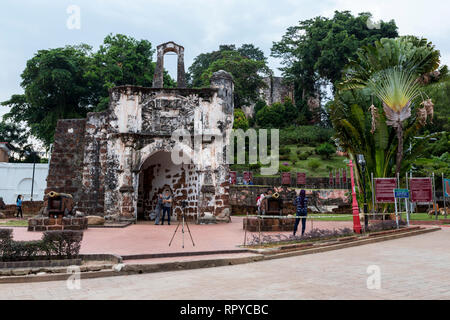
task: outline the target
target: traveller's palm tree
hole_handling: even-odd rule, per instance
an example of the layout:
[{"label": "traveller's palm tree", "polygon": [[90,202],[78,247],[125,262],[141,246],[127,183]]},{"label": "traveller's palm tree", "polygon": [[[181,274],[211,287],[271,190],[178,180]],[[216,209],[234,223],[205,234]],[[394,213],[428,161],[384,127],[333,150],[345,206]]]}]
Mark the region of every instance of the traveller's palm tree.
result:
[{"label": "traveller's palm tree", "polygon": [[[439,66],[440,51],[435,50],[433,45],[424,39],[419,39],[409,36],[395,39],[382,39],[376,42],[374,46],[367,46],[359,50],[357,54],[358,58],[349,64],[343,81],[340,85],[339,90],[363,88],[369,88],[373,94],[381,100],[385,114],[387,125],[392,126],[396,130],[398,141],[396,168],[396,173],[399,173],[403,154],[403,122],[411,116],[411,106],[416,98],[420,96],[421,80],[423,76],[436,70]],[[428,100],[423,102],[424,106],[432,113],[432,102]]]}]

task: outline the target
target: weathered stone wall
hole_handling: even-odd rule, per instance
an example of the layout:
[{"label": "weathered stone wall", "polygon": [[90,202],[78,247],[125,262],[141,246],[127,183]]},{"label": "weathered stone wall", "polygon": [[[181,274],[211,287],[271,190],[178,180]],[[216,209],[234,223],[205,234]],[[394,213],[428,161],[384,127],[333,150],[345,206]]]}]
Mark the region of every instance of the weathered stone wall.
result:
[{"label": "weathered stone wall", "polygon": [[[299,189],[287,187],[274,187],[276,188],[260,186],[230,186],[230,204],[232,208],[233,214],[256,214],[256,200],[258,196],[267,191],[278,192],[284,204],[283,214],[295,214],[295,209],[292,204],[294,198]],[[329,206],[334,207],[347,204],[349,200],[347,194],[347,190],[339,189],[324,189],[322,190],[306,190],[306,194],[309,199],[309,209],[315,211]]]},{"label": "weathered stone wall", "polygon": [[[187,214],[198,219],[209,216],[221,221],[229,221],[230,210],[229,203],[228,166],[225,161],[226,151],[233,124],[233,95],[234,85],[231,75],[222,70],[213,74],[210,88],[196,89],[176,88],[163,90],[160,76],[155,74],[154,88],[127,86],[116,87],[110,91],[110,105],[107,111],[100,113],[89,113],[86,120],[65,120],[59,121],[55,137],[55,146],[52,156],[47,189],[72,194],[79,210],[91,215],[105,215],[122,219],[136,219],[138,204],[144,198],[139,193],[142,188],[142,176],[149,165],[156,166],[152,169],[153,181],[148,200],[152,201],[164,187],[169,187],[174,193],[174,217],[181,214],[181,200],[188,200]],[[184,48],[171,42],[158,47],[159,70],[163,65],[161,57],[168,51],[175,51],[179,56],[179,64],[183,64]],[[153,158],[162,153],[168,155],[181,154],[182,163],[176,163],[172,157],[161,159]],[[184,80],[184,70],[179,69],[179,79]]]},{"label": "weathered stone wall", "polygon": [[[266,87],[260,90],[260,98],[268,105],[272,105],[273,103],[282,102],[287,98],[291,99],[294,103],[294,93],[293,86],[284,82],[282,77],[269,76],[271,77],[265,77],[263,80],[266,85]],[[254,110],[255,104],[242,108],[247,117],[254,117]]]},{"label": "weathered stone wall", "polygon": [[[306,185],[298,186],[307,189],[350,189],[350,182],[348,178],[345,182],[341,177],[342,183],[338,184],[337,185],[334,178],[333,180],[333,184],[330,185],[329,181],[329,177],[308,177],[307,175],[306,181]],[[271,177],[260,176],[256,177],[253,177],[253,184],[261,186],[281,186],[281,176],[277,177]],[[292,173],[291,176],[291,182],[290,186],[295,187],[296,185],[296,174]]]},{"label": "weathered stone wall", "polygon": [[82,176],[82,193],[78,203],[78,209],[83,212],[89,215],[104,215],[104,204],[105,186],[107,166],[107,126],[109,118],[107,112],[89,113],[87,117],[86,128],[84,142],[84,156]]},{"label": "weathered stone wall", "polygon": [[82,178],[84,154],[84,144],[86,125],[86,119],[73,119],[71,120],[59,120],[57,124],[51,159],[49,169],[49,174],[47,178],[47,187],[45,194],[51,191],[72,194],[76,200],[80,200],[82,193]]}]

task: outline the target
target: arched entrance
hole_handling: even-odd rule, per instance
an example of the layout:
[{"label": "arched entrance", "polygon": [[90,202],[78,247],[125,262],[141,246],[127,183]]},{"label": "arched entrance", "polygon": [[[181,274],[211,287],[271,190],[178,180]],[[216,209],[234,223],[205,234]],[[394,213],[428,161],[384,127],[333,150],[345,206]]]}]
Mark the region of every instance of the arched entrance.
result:
[{"label": "arched entrance", "polygon": [[174,164],[171,158],[171,153],[164,151],[158,151],[150,156],[143,162],[139,174],[138,200],[137,203],[137,220],[149,220],[150,213],[155,210],[158,195],[166,190],[170,190],[173,198],[171,219],[176,220],[182,212],[181,201],[184,200],[188,201],[189,205],[186,209],[186,213],[192,216],[196,214],[197,200],[197,186],[198,182],[194,166],[189,164],[184,164],[178,165]]}]

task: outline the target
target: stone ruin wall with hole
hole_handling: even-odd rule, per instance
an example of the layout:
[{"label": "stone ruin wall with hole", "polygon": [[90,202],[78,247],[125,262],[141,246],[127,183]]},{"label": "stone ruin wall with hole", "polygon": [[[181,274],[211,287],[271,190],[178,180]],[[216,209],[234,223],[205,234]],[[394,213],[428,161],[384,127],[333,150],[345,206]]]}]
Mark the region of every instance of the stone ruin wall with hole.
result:
[{"label": "stone ruin wall with hole", "polygon": [[[295,104],[294,95],[294,90],[292,84],[285,83],[283,77],[269,76],[271,77],[265,77],[263,80],[267,87],[260,89],[260,98],[268,105],[272,105],[273,103],[282,102],[287,98],[291,99]],[[242,109],[247,117],[254,117],[255,104],[248,106],[243,106]]]},{"label": "stone ruin wall with hole", "polygon": [[[233,125],[233,95],[234,85],[231,75],[223,71],[216,72],[211,79],[211,88],[191,89],[184,88],[184,61],[182,56],[184,49],[176,44],[169,42],[158,47],[158,58],[153,88],[130,86],[114,87],[110,92],[110,104],[108,110],[100,113],[89,113],[86,119],[68,120],[58,121],[50,164],[46,193],[53,191],[72,194],[76,203],[76,209],[88,215],[100,215],[119,220],[136,220],[144,169],[153,166],[149,172],[154,175],[153,198],[166,187],[173,191],[174,201],[172,213],[175,218],[181,214],[181,200],[188,201],[187,214],[193,219],[201,219],[206,216],[211,217],[217,221],[229,221],[230,212],[229,197],[229,168],[225,161],[225,146],[221,141],[228,141]],[[196,141],[196,149],[191,158],[195,158],[195,162],[184,163],[178,166],[164,159],[157,161],[158,157],[168,156],[177,146],[171,134],[178,129],[184,129],[188,134],[188,141]],[[169,51],[179,53],[178,88],[164,89],[162,82],[163,54]]]}]

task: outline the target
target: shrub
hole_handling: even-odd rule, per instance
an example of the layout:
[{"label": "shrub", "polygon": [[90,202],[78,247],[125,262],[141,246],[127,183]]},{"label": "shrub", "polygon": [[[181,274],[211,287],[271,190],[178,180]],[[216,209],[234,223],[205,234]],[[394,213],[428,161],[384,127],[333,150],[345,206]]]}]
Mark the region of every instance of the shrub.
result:
[{"label": "shrub", "polygon": [[283,146],[285,147],[280,147],[279,149],[279,153],[282,155],[289,155],[291,153],[291,149],[288,147],[287,147]]},{"label": "shrub", "polygon": [[329,143],[324,143],[317,147],[316,149],[316,153],[321,156],[322,159],[330,159],[332,155],[336,153],[336,148],[332,145]]},{"label": "shrub", "polygon": [[47,245],[47,255],[56,256],[60,258],[65,257],[70,258],[78,256],[80,249],[83,236],[83,232],[79,231],[70,231],[66,230],[64,231],[49,231],[45,232],[43,236],[43,240]]},{"label": "shrub", "polygon": [[249,128],[249,122],[244,112],[240,109],[236,108],[234,111],[234,120],[233,129],[241,129],[245,131]]},{"label": "shrub", "polygon": [[259,162],[255,163],[257,164],[250,164],[249,166],[250,170],[257,170],[261,168],[262,164]]},{"label": "shrub", "polygon": [[41,240],[35,241],[14,241],[12,238],[12,229],[0,229],[0,260],[5,261],[21,261],[34,259],[41,256],[45,256],[49,259],[56,257],[60,259],[67,258],[73,258],[78,256],[83,236],[83,231],[51,231],[45,232]]},{"label": "shrub", "polygon": [[326,142],[329,142],[331,138],[334,133],[334,129],[325,128],[318,126],[298,126],[296,127],[292,126],[285,129],[280,130],[280,144],[289,145],[289,144],[304,145],[315,145]]},{"label": "shrub", "polygon": [[12,234],[13,230],[11,229],[0,229],[0,241],[8,240],[12,240]]},{"label": "shrub", "polygon": [[306,153],[301,152],[303,153],[299,153],[298,156],[299,160],[306,160],[308,159],[310,155],[309,154],[305,152]]},{"label": "shrub", "polygon": [[313,159],[308,162],[308,167],[313,170],[314,170],[320,167],[321,166],[321,162],[317,159]]},{"label": "shrub", "polygon": [[289,172],[291,171],[291,167],[290,166],[280,165],[279,166],[279,172]]},{"label": "shrub", "polygon": [[21,261],[31,260],[35,257],[42,256],[46,255],[46,244],[41,239],[36,241],[11,241],[7,250],[7,254],[5,256],[6,260]]}]

